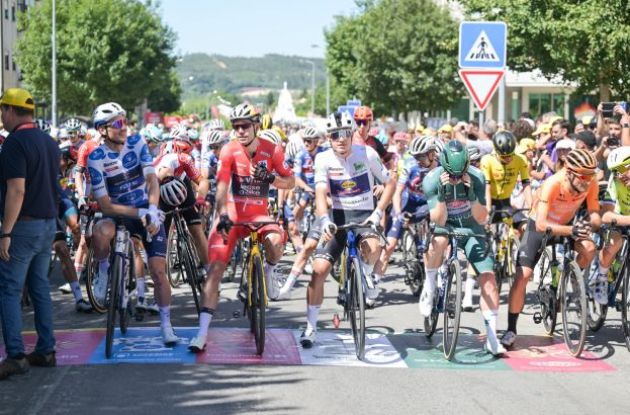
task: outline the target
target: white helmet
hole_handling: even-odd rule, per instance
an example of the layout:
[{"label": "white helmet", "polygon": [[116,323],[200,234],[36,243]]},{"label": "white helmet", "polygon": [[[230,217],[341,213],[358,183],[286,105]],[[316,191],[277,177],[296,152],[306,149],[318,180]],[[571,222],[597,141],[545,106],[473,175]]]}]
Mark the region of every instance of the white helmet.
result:
[{"label": "white helmet", "polygon": [[178,178],[172,177],[171,180],[164,183],[160,185],[160,195],[163,202],[170,206],[175,207],[179,206],[186,200],[187,196],[187,189],[185,184]]},{"label": "white helmet", "polygon": [[223,120],[219,119],[212,119],[208,124],[207,122],[206,128],[210,130],[225,130],[225,126]]},{"label": "white helmet", "polygon": [[630,165],[630,147],[626,146],[622,146],[615,149],[610,152],[607,159],[607,166],[609,170],[614,170],[620,167],[626,166]]},{"label": "white helmet", "polygon": [[69,118],[65,123],[65,127],[69,132],[80,131],[82,124],[79,119],[73,118]]},{"label": "white helmet", "polygon": [[341,112],[337,111],[329,115],[327,122],[327,132],[332,132],[344,129],[352,129],[353,125],[353,120],[349,113],[345,112]]},{"label": "white helmet", "polygon": [[175,124],[170,130],[169,134],[170,134],[171,138],[183,140],[189,142],[190,140],[188,129],[182,124]]},{"label": "white helmet", "polygon": [[207,131],[206,140],[207,145],[215,145],[224,143],[226,140],[226,136],[224,131],[217,130],[213,130],[208,132]]},{"label": "white helmet", "polygon": [[287,144],[285,154],[285,159],[293,160],[300,152],[302,148],[297,142],[291,141]]},{"label": "white helmet", "polygon": [[319,131],[315,128],[309,127],[304,130],[302,135],[304,140],[305,139],[319,139],[321,135],[320,131]]},{"label": "white helmet", "polygon": [[261,138],[270,141],[276,145],[279,145],[281,142],[281,138],[279,134],[273,129],[267,129],[269,130],[265,130],[261,131],[258,135],[260,139]]},{"label": "white helmet", "polygon": [[415,137],[411,142],[409,146],[409,151],[411,155],[425,154],[430,151],[436,148],[433,137],[424,136],[419,137]]},{"label": "white helmet", "polygon": [[229,116],[231,122],[233,123],[238,120],[248,120],[254,123],[259,122],[260,115],[256,109],[251,105],[247,103],[242,103],[233,108]]},{"label": "white helmet", "polygon": [[93,115],[93,121],[96,128],[97,128],[107,123],[113,119],[119,116],[126,117],[126,112],[119,104],[112,102],[100,105],[94,110]]},{"label": "white helmet", "polygon": [[444,144],[442,140],[438,138],[433,139],[433,141],[435,148],[436,152],[438,156],[441,154],[444,149]]}]

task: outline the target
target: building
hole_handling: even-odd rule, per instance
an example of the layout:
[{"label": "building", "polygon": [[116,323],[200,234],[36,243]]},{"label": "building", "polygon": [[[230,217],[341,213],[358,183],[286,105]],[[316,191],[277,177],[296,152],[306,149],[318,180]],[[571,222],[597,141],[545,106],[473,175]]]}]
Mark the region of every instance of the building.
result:
[{"label": "building", "polygon": [[4,91],[8,88],[20,86],[21,77],[19,69],[16,64],[15,59],[15,51],[16,45],[19,35],[17,24],[17,20],[19,12],[25,12],[28,7],[35,4],[35,0],[0,0],[0,12],[2,13],[0,17],[0,56],[2,56],[0,75],[0,90]]}]

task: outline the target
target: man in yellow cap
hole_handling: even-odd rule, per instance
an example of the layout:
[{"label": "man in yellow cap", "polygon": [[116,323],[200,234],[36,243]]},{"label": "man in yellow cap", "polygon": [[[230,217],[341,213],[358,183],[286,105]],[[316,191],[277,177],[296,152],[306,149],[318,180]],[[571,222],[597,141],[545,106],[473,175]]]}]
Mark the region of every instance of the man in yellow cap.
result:
[{"label": "man in yellow cap", "polygon": [[441,127],[440,127],[438,131],[439,137],[445,144],[453,138],[453,127],[449,124],[445,124]]},{"label": "man in yellow cap", "polygon": [[[56,229],[58,182],[61,152],[51,137],[38,128],[33,119],[35,105],[31,94],[24,89],[10,88],[0,98],[1,121],[9,134],[0,153],[0,269],[0,317],[7,358],[0,363],[0,380],[16,374],[25,373],[32,366],[55,366],[55,339],[53,335],[53,320],[48,273],[52,245]],[[22,336],[22,314],[20,302],[25,282],[28,282],[28,291],[34,307],[38,339],[33,352],[26,356]]]}]

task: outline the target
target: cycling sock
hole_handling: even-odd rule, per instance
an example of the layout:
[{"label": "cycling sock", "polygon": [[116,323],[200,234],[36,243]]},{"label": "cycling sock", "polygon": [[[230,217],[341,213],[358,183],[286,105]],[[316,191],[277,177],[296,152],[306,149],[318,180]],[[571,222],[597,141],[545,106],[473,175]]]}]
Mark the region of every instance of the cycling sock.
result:
[{"label": "cycling sock", "polygon": [[468,275],[466,281],[465,286],[464,297],[467,297],[472,299],[473,292],[475,284],[475,280],[472,276]]},{"label": "cycling sock", "polygon": [[163,306],[165,307],[160,306],[159,309],[160,318],[161,326],[164,327],[171,327],[170,314],[170,306]]},{"label": "cycling sock", "polygon": [[292,270],[286,281],[285,286],[286,287],[288,288],[287,291],[290,291],[293,287],[298,278],[301,273],[296,273]]},{"label": "cycling sock", "polygon": [[607,281],[608,277],[608,273],[609,267],[604,267],[600,264],[599,266],[597,278],[599,279],[600,278],[603,280],[605,278],[601,278],[600,276],[604,276]]},{"label": "cycling sock", "polygon": [[496,333],[496,327],[498,312],[498,310],[486,310],[482,312],[484,320],[484,324],[486,328],[487,335],[487,339],[490,343],[494,345],[498,344]]},{"label": "cycling sock", "polygon": [[320,309],[321,306],[313,305],[308,305],[307,308],[307,326],[306,331],[310,332],[315,331],[316,331],[318,316]]},{"label": "cycling sock", "polygon": [[144,301],[145,293],[145,279],[143,278],[137,278],[136,281],[136,290],[137,296],[140,301],[141,297]]},{"label": "cycling sock", "polygon": [[74,264],[75,270],[78,276],[81,276],[82,273],[85,268],[85,266],[81,263],[75,262]]},{"label": "cycling sock", "polygon": [[79,281],[78,280],[76,281],[70,282],[70,286],[72,290],[74,297],[77,302],[83,299],[81,291],[81,289]]},{"label": "cycling sock", "polygon": [[265,275],[269,276],[273,275],[274,269],[275,271],[276,264],[272,264],[266,261],[265,262]]},{"label": "cycling sock", "polygon": [[204,307],[201,311],[199,317],[199,328],[197,336],[201,338],[206,338],[207,334],[214,312],[214,310],[209,308]]},{"label": "cycling sock", "polygon": [[508,313],[508,331],[512,331],[515,334],[517,334],[516,325],[517,327],[517,322],[519,315],[519,313]]},{"label": "cycling sock", "polygon": [[437,268],[431,269],[428,268],[424,271],[426,271],[426,286],[430,293],[431,293],[435,290],[436,286],[436,282],[438,270]]}]

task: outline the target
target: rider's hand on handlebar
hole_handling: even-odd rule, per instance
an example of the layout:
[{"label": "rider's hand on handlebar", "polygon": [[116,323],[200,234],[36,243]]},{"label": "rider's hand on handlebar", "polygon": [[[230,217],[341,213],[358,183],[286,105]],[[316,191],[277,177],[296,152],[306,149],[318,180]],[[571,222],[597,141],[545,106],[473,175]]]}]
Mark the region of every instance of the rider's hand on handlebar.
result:
[{"label": "rider's hand on handlebar", "polygon": [[334,236],[337,230],[337,226],[332,222],[328,216],[322,216],[320,219],[320,226],[322,233],[322,238],[323,242],[327,242],[331,240]]},{"label": "rider's hand on handlebar", "polygon": [[227,239],[228,234],[233,225],[232,221],[227,214],[221,214],[220,217],[219,222],[217,226],[217,231],[222,235],[224,240]]},{"label": "rider's hand on handlebar", "polygon": [[377,208],[370,214],[370,216],[362,223],[367,225],[370,224],[375,225],[379,225],[381,220],[383,216],[383,212],[381,209]]},{"label": "rider's hand on handlebar", "polygon": [[580,221],[573,225],[572,232],[572,236],[576,239],[585,239],[590,238],[592,230],[592,226],[590,222],[584,221]]}]

